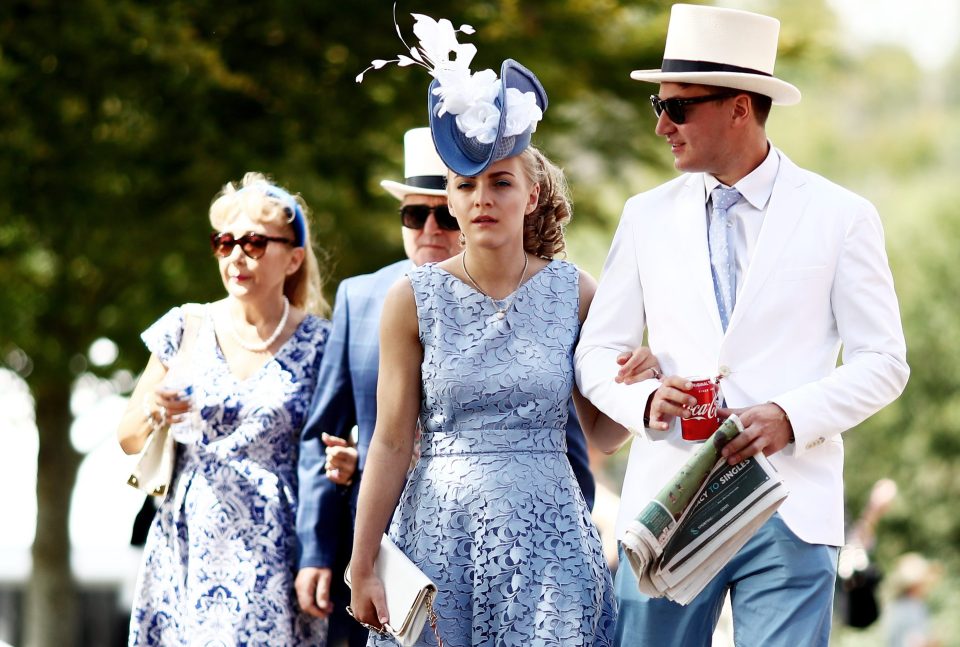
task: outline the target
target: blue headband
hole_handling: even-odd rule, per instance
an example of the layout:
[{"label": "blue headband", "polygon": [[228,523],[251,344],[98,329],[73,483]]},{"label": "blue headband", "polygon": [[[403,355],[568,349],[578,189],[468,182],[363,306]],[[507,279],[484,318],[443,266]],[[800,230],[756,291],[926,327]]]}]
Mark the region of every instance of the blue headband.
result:
[{"label": "blue headband", "polygon": [[306,223],[304,214],[298,201],[289,193],[283,189],[267,182],[257,182],[257,183],[249,185],[237,191],[239,193],[250,188],[262,188],[265,195],[278,201],[284,205],[285,210],[292,214],[288,221],[292,226],[294,230],[294,246],[299,247],[305,247],[306,231]]}]

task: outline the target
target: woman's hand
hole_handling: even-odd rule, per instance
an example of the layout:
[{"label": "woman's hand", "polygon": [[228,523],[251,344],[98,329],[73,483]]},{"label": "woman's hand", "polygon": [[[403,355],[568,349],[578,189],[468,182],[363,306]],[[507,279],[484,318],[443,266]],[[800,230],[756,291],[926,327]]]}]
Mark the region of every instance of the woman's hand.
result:
[{"label": "woman's hand", "polygon": [[172,389],[162,383],[155,387],[151,409],[164,409],[166,413],[165,418],[167,422],[171,424],[181,422],[184,417],[191,409],[191,401],[189,397],[181,397],[181,391]]},{"label": "woman's hand", "polygon": [[347,609],[349,614],[368,629],[379,633],[383,633],[383,625],[389,623],[389,614],[387,608],[383,583],[373,572],[361,577],[352,572],[351,595],[351,604]]},{"label": "woman's hand", "polygon": [[167,370],[156,355],[152,354],[130,398],[126,409],[117,430],[117,436],[121,449],[127,454],[135,454],[141,451],[150,435],[156,426],[168,422],[160,413],[165,411],[158,402],[155,392],[156,388],[165,377]]},{"label": "woman's hand", "polygon": [[640,346],[633,351],[624,352],[617,357],[617,363],[621,365],[614,382],[626,384],[631,384],[648,379],[661,379],[662,373],[657,360],[648,347]]}]

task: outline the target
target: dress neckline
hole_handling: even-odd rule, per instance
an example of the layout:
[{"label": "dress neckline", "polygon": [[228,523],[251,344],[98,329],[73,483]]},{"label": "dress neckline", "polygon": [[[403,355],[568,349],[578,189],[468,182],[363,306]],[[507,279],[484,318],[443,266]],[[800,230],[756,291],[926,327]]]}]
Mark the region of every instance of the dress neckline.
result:
[{"label": "dress neckline", "polygon": [[561,262],[557,259],[551,259],[545,266],[525,279],[518,287],[517,289],[500,299],[496,299],[482,292],[472,285],[446,269],[439,267],[439,264],[432,264],[435,269],[452,278],[458,283],[465,287],[471,292],[483,298],[497,303],[501,303],[509,299],[514,295],[519,293],[536,278],[554,266]]},{"label": "dress neckline", "polygon": [[308,321],[316,316],[308,312],[290,335],[281,345],[274,354],[269,357],[256,369],[247,376],[242,378],[234,372],[222,349],[216,330],[212,309],[208,307],[205,312],[205,321],[213,338],[216,355],[230,377],[238,384],[243,384],[258,376],[273,362],[283,355],[292,341],[300,336],[305,325]]}]

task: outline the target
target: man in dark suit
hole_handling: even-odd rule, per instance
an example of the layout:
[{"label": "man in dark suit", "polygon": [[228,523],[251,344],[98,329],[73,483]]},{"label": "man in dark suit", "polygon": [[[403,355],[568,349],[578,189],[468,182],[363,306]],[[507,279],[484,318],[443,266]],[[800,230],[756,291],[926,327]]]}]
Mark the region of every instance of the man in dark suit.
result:
[{"label": "man in dark suit", "polygon": [[[369,274],[342,280],[335,299],[332,334],[329,338],[310,415],[302,431],[299,464],[300,493],[297,523],[301,554],[296,585],[298,600],[304,611],[315,615],[331,615],[329,644],[334,647],[348,635],[351,647],[365,644],[366,630],[342,612],[350,598],[342,583],[342,571],[350,552],[356,496],[376,418],[376,392],[379,358],[379,326],[383,301],[389,287],[412,267],[449,258],[460,251],[459,228],[447,208],[446,169],[435,150],[429,128],[410,129],[405,136],[405,182],[381,181],[381,185],[401,202],[403,245],[408,258]],[[568,456],[589,508],[593,506],[594,482],[589,467],[585,441],[571,405],[567,432]]]}]

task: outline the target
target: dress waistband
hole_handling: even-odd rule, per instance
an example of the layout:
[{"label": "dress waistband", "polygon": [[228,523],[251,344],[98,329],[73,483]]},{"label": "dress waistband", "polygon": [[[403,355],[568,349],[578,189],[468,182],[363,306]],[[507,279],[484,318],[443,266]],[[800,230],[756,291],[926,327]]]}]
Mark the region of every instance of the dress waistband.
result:
[{"label": "dress waistband", "polygon": [[502,453],[566,453],[567,449],[565,429],[557,428],[519,429],[489,428],[480,429],[461,429],[446,431],[423,431],[420,442],[421,456],[431,456]]}]

